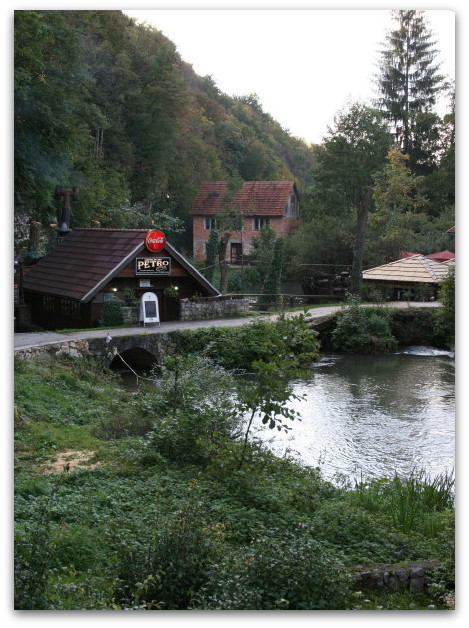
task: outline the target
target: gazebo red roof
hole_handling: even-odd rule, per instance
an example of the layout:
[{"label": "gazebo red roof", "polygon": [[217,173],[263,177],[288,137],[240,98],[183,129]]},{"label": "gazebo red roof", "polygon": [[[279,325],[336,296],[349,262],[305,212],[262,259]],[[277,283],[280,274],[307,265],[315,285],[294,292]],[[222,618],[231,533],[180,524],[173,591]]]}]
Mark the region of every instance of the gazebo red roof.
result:
[{"label": "gazebo red roof", "polygon": [[426,257],[440,262],[447,261],[453,259],[455,259],[455,254],[456,253],[445,250],[445,251],[435,253],[427,255]]}]

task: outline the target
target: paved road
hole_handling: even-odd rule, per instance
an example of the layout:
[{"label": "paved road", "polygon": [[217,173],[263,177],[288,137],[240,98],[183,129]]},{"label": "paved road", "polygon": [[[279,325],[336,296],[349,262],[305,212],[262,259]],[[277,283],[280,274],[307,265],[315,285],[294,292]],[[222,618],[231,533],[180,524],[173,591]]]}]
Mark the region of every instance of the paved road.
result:
[{"label": "paved road", "polygon": [[[63,342],[65,341],[107,337],[108,332],[112,337],[152,333],[161,333],[176,330],[216,327],[237,327],[258,319],[269,320],[274,320],[278,318],[278,314],[251,317],[180,322],[181,321],[164,322],[159,325],[149,325],[145,327],[134,327],[114,329],[85,330],[73,332],[56,332],[52,331],[19,333],[14,333],[14,349],[20,349],[29,348]],[[324,306],[308,310],[308,318],[313,319],[328,315],[340,310],[344,306]],[[436,307],[442,305],[437,302],[393,302],[388,304],[391,307],[405,308],[410,307]],[[295,316],[299,312],[287,312],[286,316]]]}]

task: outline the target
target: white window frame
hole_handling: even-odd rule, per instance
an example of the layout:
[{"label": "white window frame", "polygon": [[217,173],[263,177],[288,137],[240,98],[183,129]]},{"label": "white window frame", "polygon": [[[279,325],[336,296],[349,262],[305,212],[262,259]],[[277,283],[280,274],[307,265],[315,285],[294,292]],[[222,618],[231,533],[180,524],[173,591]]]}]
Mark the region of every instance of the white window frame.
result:
[{"label": "white window frame", "polygon": [[205,216],[204,221],[204,226],[205,230],[215,230],[218,228],[217,223],[216,217],[212,216]]},{"label": "white window frame", "polygon": [[270,218],[265,216],[255,216],[253,219],[253,230],[255,231],[259,231],[263,228],[267,228],[270,227]]}]

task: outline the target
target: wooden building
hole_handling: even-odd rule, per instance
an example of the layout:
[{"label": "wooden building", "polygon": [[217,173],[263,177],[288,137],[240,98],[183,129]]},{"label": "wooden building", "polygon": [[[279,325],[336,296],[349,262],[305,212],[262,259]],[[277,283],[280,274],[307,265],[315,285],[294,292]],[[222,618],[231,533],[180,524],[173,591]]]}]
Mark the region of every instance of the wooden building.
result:
[{"label": "wooden building", "polygon": [[[252,181],[243,183],[242,188],[235,193],[234,197],[229,203],[228,209],[242,213],[242,229],[238,231],[231,230],[231,235],[227,252],[227,261],[237,263],[251,252],[253,238],[258,236],[262,227],[269,227],[280,237],[288,235],[292,227],[299,223],[299,197],[294,181]],[[206,181],[201,184],[190,211],[193,218],[193,253],[195,259],[204,259],[206,255],[206,245],[212,230],[217,229],[224,231],[220,216],[226,209],[228,186],[227,181]]]},{"label": "wooden building", "polygon": [[164,247],[158,251],[148,250],[148,229],[118,229],[84,228],[71,230],[52,251],[24,272],[24,298],[30,309],[32,323],[47,329],[96,326],[102,315],[103,303],[114,295],[122,300],[132,294],[138,300],[145,292],[153,292],[157,296],[161,321],[177,319],[178,313],[173,306],[175,293],[181,298],[189,298],[195,295],[206,296],[219,296],[219,292],[178,252],[164,238]]},{"label": "wooden building", "polygon": [[376,288],[385,288],[390,290],[392,299],[410,298],[424,287],[431,298],[436,298],[439,285],[443,279],[447,276],[449,268],[447,264],[439,262],[420,254],[416,254],[409,257],[402,258],[393,262],[363,271],[363,286],[372,286]]}]

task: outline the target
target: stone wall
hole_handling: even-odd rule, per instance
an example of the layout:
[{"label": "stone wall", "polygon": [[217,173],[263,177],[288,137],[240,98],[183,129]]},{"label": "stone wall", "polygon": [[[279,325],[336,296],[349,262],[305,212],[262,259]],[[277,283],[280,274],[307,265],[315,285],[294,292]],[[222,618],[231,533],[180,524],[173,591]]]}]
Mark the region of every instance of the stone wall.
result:
[{"label": "stone wall", "polygon": [[[218,298],[212,298],[180,299],[180,313],[179,320],[185,321],[214,319],[235,316],[239,314],[247,314],[249,311],[249,300],[242,298],[233,299],[224,297]],[[127,307],[123,307],[122,311],[125,325],[139,325],[139,308]]]},{"label": "stone wall", "polygon": [[142,349],[152,356],[156,363],[160,363],[164,355],[172,350],[172,343],[168,334],[164,333],[144,334],[120,336],[115,336],[108,342],[107,338],[97,338],[74,340],[66,340],[36,347],[32,347],[15,349],[15,355],[18,359],[27,361],[42,360],[53,360],[63,355],[68,355],[79,358],[91,357],[102,360],[109,365],[116,355],[132,349]]},{"label": "stone wall", "polygon": [[369,567],[365,567],[357,568],[353,576],[355,588],[363,590],[384,590],[391,592],[408,590],[412,593],[417,593],[421,592],[426,588],[429,577],[438,566],[436,562],[432,561],[427,561],[423,562],[405,563],[398,565],[394,564],[376,565]]},{"label": "stone wall", "polygon": [[184,321],[195,320],[202,320],[224,318],[241,314],[247,314],[249,311],[249,300],[244,298],[239,298],[233,299],[221,297],[222,298],[207,298],[185,299],[180,299],[180,320]]},{"label": "stone wall", "polygon": [[92,355],[88,340],[74,340],[70,341],[57,342],[40,346],[15,349],[15,357],[21,360],[28,361],[54,359],[66,354],[75,357],[83,358]]},{"label": "stone wall", "polygon": [[123,306],[122,309],[123,320],[125,325],[138,325],[139,323],[140,307],[135,307]]}]

